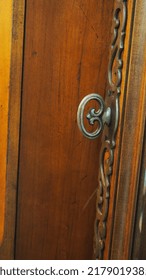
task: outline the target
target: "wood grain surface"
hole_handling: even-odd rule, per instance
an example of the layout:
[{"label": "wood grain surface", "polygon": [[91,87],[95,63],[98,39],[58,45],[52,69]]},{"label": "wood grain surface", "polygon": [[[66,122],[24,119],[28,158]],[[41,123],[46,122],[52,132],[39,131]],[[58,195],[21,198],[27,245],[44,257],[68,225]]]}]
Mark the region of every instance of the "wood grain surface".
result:
[{"label": "wood grain surface", "polygon": [[12,0],[8,0],[6,4],[5,1],[0,1],[0,24],[1,28],[0,29],[0,246],[3,242],[4,230],[5,217],[6,197],[6,182],[7,162],[7,146],[8,140],[7,136],[8,132],[8,114],[9,100],[10,92],[9,88],[10,84],[10,71],[11,51],[11,47],[12,25]]},{"label": "wood grain surface", "polygon": [[109,49],[111,38],[111,23],[114,1],[98,0],[73,0],[29,0],[26,6],[25,42],[22,105],[20,151],[17,217],[16,252],[15,259],[91,259],[93,252],[93,237],[95,212],[96,191],[98,179],[98,167],[100,144],[100,140],[91,141],[83,137],[77,128],[76,114],[79,103],[86,94],[97,92],[104,96],[106,87]]},{"label": "wood grain surface", "polygon": [[1,231],[0,233],[2,238],[0,248],[0,259],[14,259],[15,233],[16,202],[17,190],[18,161],[19,139],[20,117],[21,86],[22,63],[23,41],[24,15],[24,0],[14,0],[12,1],[0,1],[0,21],[1,25],[0,32],[0,67],[1,71],[0,78],[0,100],[1,104],[0,117],[0,129],[1,133],[0,142],[0,190],[0,215]]}]

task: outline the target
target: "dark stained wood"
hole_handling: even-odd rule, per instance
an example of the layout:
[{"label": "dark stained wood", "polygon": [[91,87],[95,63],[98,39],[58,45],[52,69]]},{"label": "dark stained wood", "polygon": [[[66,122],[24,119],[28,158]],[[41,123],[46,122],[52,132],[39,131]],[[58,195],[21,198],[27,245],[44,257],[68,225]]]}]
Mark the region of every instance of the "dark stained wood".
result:
[{"label": "dark stained wood", "polygon": [[132,259],[146,259],[146,244],[145,240],[146,236],[146,222],[145,224],[146,218],[146,122],[145,125],[145,132],[143,142],[142,159],[140,171],[140,175],[139,186],[137,203],[136,216],[134,229],[134,233],[132,251]]},{"label": "dark stained wood", "polygon": [[18,190],[16,249],[16,259],[91,259],[93,252],[93,237],[95,213],[95,192],[97,185],[100,140],[91,141],[83,137],[79,132],[76,121],[76,114],[79,102],[87,93],[97,92],[104,96],[106,86],[109,48],[111,39],[111,24],[113,5],[114,1],[98,0],[74,0],[28,0],[26,10],[26,23],[25,46],[21,126],[19,179]]}]

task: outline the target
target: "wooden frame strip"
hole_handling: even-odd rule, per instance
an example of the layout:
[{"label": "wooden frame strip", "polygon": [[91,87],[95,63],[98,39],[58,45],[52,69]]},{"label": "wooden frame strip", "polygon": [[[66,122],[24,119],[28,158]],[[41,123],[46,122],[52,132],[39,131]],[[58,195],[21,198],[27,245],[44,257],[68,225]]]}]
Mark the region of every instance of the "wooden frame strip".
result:
[{"label": "wooden frame strip", "polygon": [[23,50],[24,15],[25,5],[25,0],[9,0],[5,1],[0,1],[0,53],[0,82],[1,86],[0,97],[0,129],[1,133],[0,146],[0,182],[1,186],[0,203],[0,259],[14,259],[14,253],[15,227],[17,182],[18,162],[19,140],[20,115],[21,93],[22,66]]},{"label": "wooden frame strip", "polygon": [[124,108],[125,112],[123,116],[122,138],[121,143],[120,162],[117,185],[117,189],[115,210],[113,232],[110,259],[131,259],[133,232],[134,226],[137,197],[142,151],[145,121],[146,103],[146,31],[145,27],[146,21],[146,4],[145,0],[138,0],[135,4],[135,10],[133,28],[131,41],[130,62],[129,67],[127,88],[125,92],[125,101]]}]

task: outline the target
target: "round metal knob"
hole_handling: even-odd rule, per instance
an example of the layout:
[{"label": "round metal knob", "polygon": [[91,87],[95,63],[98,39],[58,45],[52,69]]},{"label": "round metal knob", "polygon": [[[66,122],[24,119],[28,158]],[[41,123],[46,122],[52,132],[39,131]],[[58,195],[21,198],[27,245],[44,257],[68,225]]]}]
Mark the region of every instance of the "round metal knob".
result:
[{"label": "round metal knob", "polygon": [[[77,120],[78,126],[80,130],[83,134],[86,137],[90,139],[94,139],[98,137],[103,130],[105,124],[109,125],[111,120],[111,108],[109,107],[106,108],[103,98],[98,94],[96,93],[91,93],[83,98],[79,105],[77,113]],[[99,106],[99,108],[96,112],[95,108],[91,108],[86,117],[88,120],[90,125],[94,126],[94,122],[98,122],[98,127],[92,132],[87,131],[84,125],[84,113],[85,107],[90,100],[96,100]]]}]

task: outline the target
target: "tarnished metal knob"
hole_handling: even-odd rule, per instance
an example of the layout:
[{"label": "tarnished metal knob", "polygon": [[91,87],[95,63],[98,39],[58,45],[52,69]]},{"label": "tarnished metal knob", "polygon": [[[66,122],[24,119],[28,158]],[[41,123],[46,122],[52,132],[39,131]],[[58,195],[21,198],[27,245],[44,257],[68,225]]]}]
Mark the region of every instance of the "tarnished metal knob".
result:
[{"label": "tarnished metal knob", "polygon": [[[103,130],[105,124],[108,125],[110,124],[111,118],[111,109],[110,107],[106,107],[105,103],[103,99],[99,94],[95,93],[91,93],[83,98],[79,105],[77,113],[77,120],[78,126],[80,130],[83,134],[86,137],[90,139],[94,139],[98,137]],[[99,108],[96,112],[95,108],[91,108],[86,116],[87,120],[88,118],[89,124],[93,126],[95,122],[98,122],[98,126],[95,131],[91,132],[88,132],[85,127],[84,124],[84,113],[85,107],[90,100],[96,100],[99,106]]]}]

